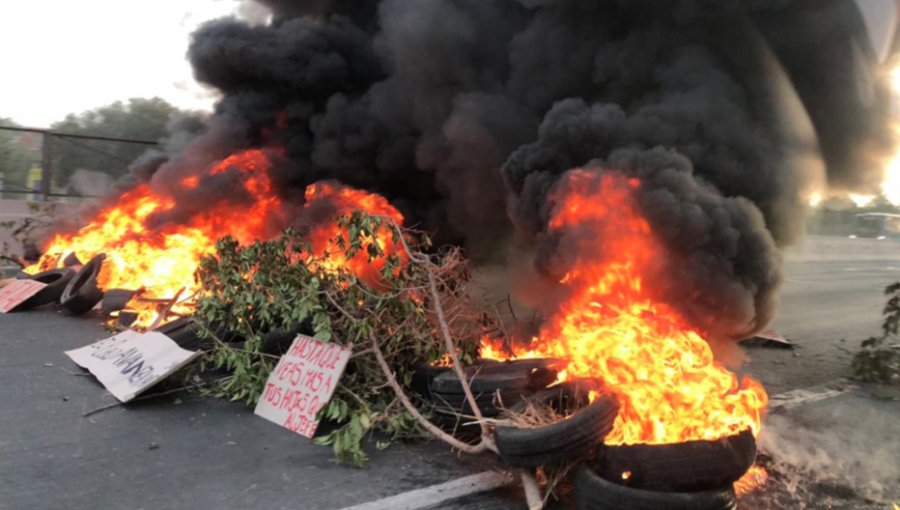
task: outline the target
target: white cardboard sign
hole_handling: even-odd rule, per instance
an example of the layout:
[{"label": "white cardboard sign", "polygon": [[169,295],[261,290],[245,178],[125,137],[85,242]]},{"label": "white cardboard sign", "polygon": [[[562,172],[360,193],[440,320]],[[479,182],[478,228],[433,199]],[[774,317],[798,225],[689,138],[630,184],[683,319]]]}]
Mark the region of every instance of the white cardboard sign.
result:
[{"label": "white cardboard sign", "polygon": [[281,359],[270,375],[265,388],[255,409],[255,414],[308,438],[313,438],[318,424],[316,417],[317,412],[329,402],[351,356],[350,350],[335,344],[328,343],[303,335],[297,335],[289,350]]},{"label": "white cardboard sign", "polygon": [[32,280],[26,279],[12,281],[0,288],[0,313],[7,313],[34,295],[47,286],[46,284]]},{"label": "white cardboard sign", "polygon": [[87,369],[121,402],[127,402],[173,373],[202,353],[182,349],[172,340],[160,332],[141,333],[129,330],[85,347],[65,352],[75,363]]}]

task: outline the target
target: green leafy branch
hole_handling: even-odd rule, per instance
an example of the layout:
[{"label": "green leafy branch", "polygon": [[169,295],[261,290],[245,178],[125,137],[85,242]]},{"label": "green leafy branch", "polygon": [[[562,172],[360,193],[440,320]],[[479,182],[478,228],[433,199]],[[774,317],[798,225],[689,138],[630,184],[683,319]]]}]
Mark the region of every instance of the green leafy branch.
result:
[{"label": "green leafy branch", "polygon": [[[475,314],[469,312],[466,290],[470,270],[459,250],[454,248],[426,253],[431,243],[423,234],[406,230],[382,218],[355,213],[340,219],[341,233],[334,241],[343,253],[315,254],[304,237],[290,230],[278,239],[241,246],[230,237],[218,241],[216,255],[202,261],[197,275],[208,294],[200,300],[195,317],[213,344],[204,360],[205,368],[226,373],[215,381],[211,391],[218,396],[256,404],[281,351],[265,342],[273,332],[301,330],[323,340],[351,349],[351,360],[331,401],[320,412],[322,417],[340,426],[316,441],[333,446],[337,459],[365,466],[368,458],[361,444],[369,431],[380,431],[390,439],[419,436],[426,430],[462,449],[471,450],[471,446],[456,440],[428,423],[424,402],[406,393],[417,365],[437,362],[448,353],[458,367],[475,359],[480,333]],[[379,267],[377,285],[369,285],[347,268],[327,269],[330,256],[351,260],[362,252],[372,267]],[[375,239],[393,239],[391,246],[383,247]]]},{"label": "green leafy branch", "polygon": [[855,355],[852,364],[854,375],[859,379],[864,381],[888,384],[900,384],[900,344],[894,345],[888,345],[889,340],[897,340],[898,330],[900,330],[900,281],[886,287],[885,294],[889,297],[883,312],[882,335],[870,338],[862,342],[862,350]]}]

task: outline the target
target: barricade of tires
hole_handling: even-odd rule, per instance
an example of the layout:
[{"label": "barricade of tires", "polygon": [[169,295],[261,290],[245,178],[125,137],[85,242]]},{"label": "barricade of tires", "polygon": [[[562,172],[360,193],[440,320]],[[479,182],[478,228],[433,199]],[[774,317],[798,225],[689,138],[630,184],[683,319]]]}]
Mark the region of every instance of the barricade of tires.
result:
[{"label": "barricade of tires", "polygon": [[[755,439],[749,430],[713,441],[694,441],[665,445],[605,445],[604,440],[612,429],[619,409],[618,398],[597,380],[576,380],[556,384],[555,360],[527,360],[508,362],[494,362],[483,360],[464,370],[483,417],[498,418],[493,435],[501,458],[510,467],[525,469],[578,463],[574,478],[574,499],[578,510],[732,510],[737,507],[733,484],[752,467],[757,453]],[[467,439],[478,435],[479,427],[465,427],[473,414],[456,373],[448,368],[421,366],[414,375],[411,388],[431,403],[433,422]],[[510,418],[527,414],[528,405],[551,409],[556,420],[545,423],[522,423]]]}]

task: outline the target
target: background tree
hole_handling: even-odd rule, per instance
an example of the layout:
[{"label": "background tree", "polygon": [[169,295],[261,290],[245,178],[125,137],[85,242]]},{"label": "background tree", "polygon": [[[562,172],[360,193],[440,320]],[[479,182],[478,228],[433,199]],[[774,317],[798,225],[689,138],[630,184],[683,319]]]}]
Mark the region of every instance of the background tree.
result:
[{"label": "background tree", "polygon": [[[0,174],[3,174],[3,189],[20,191],[25,189],[27,172],[40,156],[38,152],[31,149],[28,144],[21,142],[21,133],[10,131],[0,131]],[[0,125],[7,126],[19,126],[7,118],[0,118]],[[15,196],[11,194],[2,198],[21,198],[20,194]]]},{"label": "background tree", "polygon": [[[79,114],[70,114],[63,120],[52,125],[52,130],[69,133],[105,136],[154,141],[166,136],[169,120],[180,111],[161,98],[132,98],[126,103],[118,102]],[[147,146],[126,143],[60,138],[54,139],[55,180],[57,184],[65,184],[76,170],[83,169],[103,172],[115,177],[125,174],[128,166],[132,162],[146,150]]]}]

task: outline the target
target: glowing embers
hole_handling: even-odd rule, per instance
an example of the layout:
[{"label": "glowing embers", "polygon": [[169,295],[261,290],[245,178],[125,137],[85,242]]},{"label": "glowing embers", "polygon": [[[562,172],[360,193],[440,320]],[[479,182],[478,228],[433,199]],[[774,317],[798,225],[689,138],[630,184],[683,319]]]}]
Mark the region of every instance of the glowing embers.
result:
[{"label": "glowing embers", "polygon": [[768,481],[769,475],[763,466],[755,465],[745,473],[743,477],[734,484],[734,488],[737,495],[744,495],[755,491],[764,487]]}]

